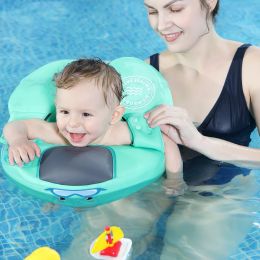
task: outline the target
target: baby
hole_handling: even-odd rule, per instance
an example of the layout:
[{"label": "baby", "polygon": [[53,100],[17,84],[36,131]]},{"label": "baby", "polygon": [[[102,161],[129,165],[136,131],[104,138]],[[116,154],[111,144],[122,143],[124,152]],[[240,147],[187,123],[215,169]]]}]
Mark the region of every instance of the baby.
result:
[{"label": "baby", "polygon": [[[83,147],[91,144],[106,145],[130,145],[132,142],[130,132],[126,121],[121,120],[125,110],[120,104],[123,94],[122,81],[118,72],[111,66],[98,59],[79,59],[68,64],[61,73],[55,75],[55,80],[57,89],[55,102],[56,108],[56,122],[52,123],[39,119],[19,120],[10,122],[5,125],[3,132],[6,140],[9,146],[9,160],[11,165],[16,164],[20,166],[33,160],[35,156],[40,156],[40,150],[36,143],[31,140],[38,138],[48,143],[59,144],[69,144],[79,147]],[[172,195],[177,195],[184,192],[186,186],[182,178],[182,160],[177,145],[165,136],[164,137],[166,162],[166,171],[167,177],[166,182],[167,192]]]}]

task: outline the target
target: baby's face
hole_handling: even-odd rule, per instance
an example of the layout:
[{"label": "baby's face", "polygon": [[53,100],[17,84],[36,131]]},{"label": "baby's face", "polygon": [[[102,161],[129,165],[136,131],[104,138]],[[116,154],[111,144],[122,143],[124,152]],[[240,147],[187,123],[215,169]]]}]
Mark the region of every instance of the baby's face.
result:
[{"label": "baby's face", "polygon": [[56,117],[57,125],[61,135],[71,144],[74,146],[83,147],[89,144],[99,144],[106,133],[109,127],[113,114],[113,110],[107,106],[101,88],[97,87],[95,82],[92,80],[82,80],[70,89],[57,89],[56,100]]}]

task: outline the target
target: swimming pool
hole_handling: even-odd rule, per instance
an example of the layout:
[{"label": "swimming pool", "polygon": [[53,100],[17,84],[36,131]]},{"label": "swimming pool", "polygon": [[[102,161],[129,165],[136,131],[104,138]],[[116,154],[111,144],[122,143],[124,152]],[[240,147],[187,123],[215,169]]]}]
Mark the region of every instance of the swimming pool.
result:
[{"label": "swimming pool", "polygon": [[[20,260],[37,247],[47,245],[59,251],[65,260],[84,259],[91,259],[87,252],[90,243],[106,224],[121,226],[127,236],[133,240],[132,259],[145,260],[170,259],[260,259],[260,212],[259,208],[260,196],[260,171],[254,171],[248,176],[239,175],[226,185],[197,187],[191,190],[184,196],[175,200],[165,197],[159,181],[132,196],[117,202],[87,210],[79,211],[64,207],[48,211],[44,203],[33,198],[19,190],[3,176],[3,171],[1,167],[0,172],[0,260]],[[0,6],[0,62],[1,66],[0,81],[0,129],[7,119],[7,101],[13,89],[23,77],[36,68],[53,60],[86,56],[97,56],[109,60],[122,56],[135,56],[143,59],[164,48],[163,44],[154,34],[148,26],[141,0],[105,0],[101,1],[87,0],[68,1],[64,0],[4,0]],[[217,26],[218,31],[228,38],[260,45],[260,19],[258,13],[260,6],[259,0],[237,0],[235,5],[233,0],[222,0]],[[255,132],[253,146],[260,146],[260,142]]]}]

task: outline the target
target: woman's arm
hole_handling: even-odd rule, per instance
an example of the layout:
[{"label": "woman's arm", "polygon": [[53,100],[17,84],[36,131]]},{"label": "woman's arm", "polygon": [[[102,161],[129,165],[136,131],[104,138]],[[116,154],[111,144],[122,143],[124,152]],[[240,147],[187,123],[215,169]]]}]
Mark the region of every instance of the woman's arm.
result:
[{"label": "woman's arm", "polygon": [[165,105],[161,105],[153,110],[148,112],[145,117],[147,118],[148,124],[152,127],[160,126],[163,133],[178,144],[183,145],[200,153],[214,160],[222,161],[249,168],[260,168],[260,149],[250,148],[238,145],[216,138],[203,136],[195,127],[186,111],[178,107],[169,106]]},{"label": "woman's arm", "polygon": [[243,84],[246,88],[246,92],[249,94],[245,97],[248,99],[249,107],[250,105],[250,110],[256,122],[256,123],[258,130],[259,135],[260,133],[260,82],[259,78],[260,66],[260,48],[254,47],[250,47],[246,53],[243,63],[243,70],[242,74]]},{"label": "woman's arm", "polygon": [[260,169],[260,149],[251,148],[235,144],[230,142],[215,138],[211,137],[202,136],[201,141],[196,143],[198,144],[192,148],[197,151],[214,160],[216,160],[230,163],[241,167],[245,167],[255,169],[253,168]]},{"label": "woman's arm", "polygon": [[[214,138],[206,137],[204,136],[201,140],[201,145],[197,144],[194,148],[198,151],[213,159],[218,160],[229,162],[239,166],[247,167],[252,168],[260,168],[260,149],[255,149],[237,145],[226,141]],[[243,64],[243,69],[242,76],[244,88],[245,96],[247,100],[250,105],[250,109],[255,119],[257,127],[259,133],[260,127],[260,83],[259,79],[260,63],[260,49],[255,47],[250,47],[246,53]]]}]

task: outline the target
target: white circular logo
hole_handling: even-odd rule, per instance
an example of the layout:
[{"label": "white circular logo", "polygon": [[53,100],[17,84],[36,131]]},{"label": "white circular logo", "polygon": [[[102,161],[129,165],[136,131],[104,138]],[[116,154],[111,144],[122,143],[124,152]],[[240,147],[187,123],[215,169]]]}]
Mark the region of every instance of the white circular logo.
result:
[{"label": "white circular logo", "polygon": [[137,110],[144,107],[148,105],[153,101],[155,94],[155,88],[154,83],[150,80],[146,78],[137,76],[131,76],[123,78],[124,92],[125,97],[122,102],[122,104],[126,109]]}]

